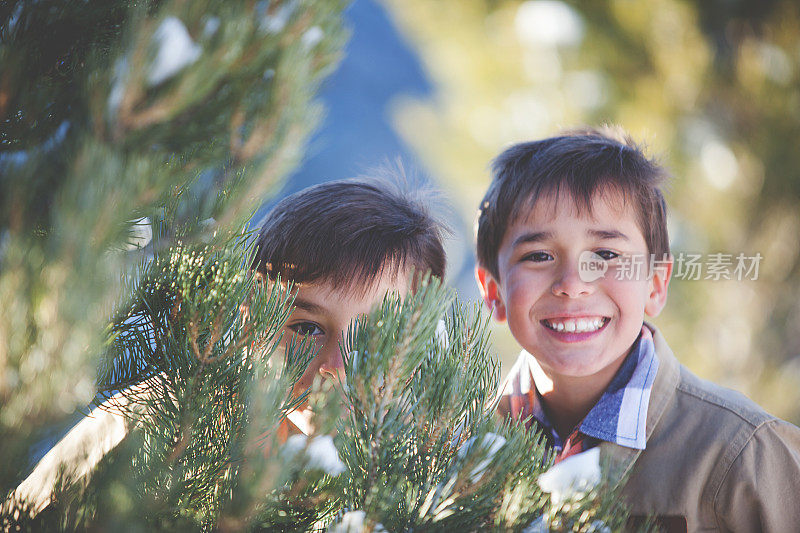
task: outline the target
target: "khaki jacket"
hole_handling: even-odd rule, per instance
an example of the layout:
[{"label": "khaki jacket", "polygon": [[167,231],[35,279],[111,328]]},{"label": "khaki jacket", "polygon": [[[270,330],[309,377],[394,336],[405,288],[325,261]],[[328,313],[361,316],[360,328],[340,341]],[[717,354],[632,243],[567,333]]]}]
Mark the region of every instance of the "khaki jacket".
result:
[{"label": "khaki jacket", "polygon": [[800,531],[800,428],[771,416],[743,395],[698,378],[678,362],[658,330],[648,324],[653,333],[659,368],[651,394],[647,417],[647,448],[641,451],[605,442],[601,443],[601,456],[615,472],[629,477],[623,493],[634,515],[656,515],[667,531],[700,531],[783,532]]}]

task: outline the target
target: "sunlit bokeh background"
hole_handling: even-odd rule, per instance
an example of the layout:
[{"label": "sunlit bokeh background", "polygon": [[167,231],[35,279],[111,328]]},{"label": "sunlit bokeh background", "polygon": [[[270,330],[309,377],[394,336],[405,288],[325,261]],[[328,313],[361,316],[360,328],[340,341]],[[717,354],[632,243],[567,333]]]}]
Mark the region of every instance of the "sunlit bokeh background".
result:
[{"label": "sunlit bokeh background", "polygon": [[[680,0],[566,2],[553,0],[501,1],[477,0],[356,0],[347,12],[352,35],[343,64],[324,87],[323,98],[329,112],[302,167],[288,183],[284,194],[320,181],[366,174],[378,164],[397,161],[443,192],[455,234],[449,242],[449,281],[465,299],[478,298],[472,277],[474,263],[472,226],[476,209],[489,181],[488,164],[492,157],[511,143],[545,137],[574,126],[613,123],[620,124],[668,167],[674,177],[667,196],[670,207],[670,230],[673,253],[731,254],[734,268],[737,254],[762,255],[757,280],[673,280],[667,309],[656,321],[681,361],[701,376],[742,391],[775,414],[800,424],[800,149],[800,8],[794,0]],[[494,343],[507,371],[519,348],[502,326],[494,329]]]}]

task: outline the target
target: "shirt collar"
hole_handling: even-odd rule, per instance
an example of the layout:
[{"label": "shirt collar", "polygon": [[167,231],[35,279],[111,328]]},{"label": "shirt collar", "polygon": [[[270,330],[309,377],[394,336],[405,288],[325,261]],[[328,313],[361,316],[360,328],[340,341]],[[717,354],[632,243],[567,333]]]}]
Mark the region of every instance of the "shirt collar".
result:
[{"label": "shirt collar", "polygon": [[[658,368],[658,360],[656,356],[652,334],[647,327],[643,326],[639,337],[604,393],[581,423],[579,429],[585,435],[626,447],[643,450],[646,446],[646,421],[650,395]],[[560,447],[560,440],[544,411],[538,389],[534,399],[530,414],[554,437],[556,447]],[[534,357],[528,357],[529,364],[539,366]],[[535,368],[531,368],[529,380],[536,374]]]}]

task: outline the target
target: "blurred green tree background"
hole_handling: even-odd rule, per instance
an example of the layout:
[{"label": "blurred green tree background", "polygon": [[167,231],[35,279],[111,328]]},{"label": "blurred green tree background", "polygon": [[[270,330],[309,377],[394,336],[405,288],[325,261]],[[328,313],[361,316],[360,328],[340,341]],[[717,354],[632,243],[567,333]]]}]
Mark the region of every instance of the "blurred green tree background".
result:
[{"label": "blurred green tree background", "polygon": [[[710,280],[704,267],[699,280],[673,278],[668,308],[656,321],[683,362],[700,375],[743,392],[777,415],[800,424],[800,210],[800,152],[795,148],[800,132],[800,6],[792,0],[653,0],[645,2],[610,0],[588,2],[467,0],[384,0],[419,52],[439,90],[434,102],[407,99],[395,103],[393,115],[398,130],[442,184],[465,221],[471,222],[489,180],[488,163],[507,144],[551,135],[565,128],[609,122],[620,124],[671,170],[674,179],[667,193],[673,254],[702,254],[706,268],[712,253],[731,254],[731,274],[739,254],[749,257],[762,254],[757,279]],[[495,327],[494,337],[507,369],[519,349],[503,326]]]}]

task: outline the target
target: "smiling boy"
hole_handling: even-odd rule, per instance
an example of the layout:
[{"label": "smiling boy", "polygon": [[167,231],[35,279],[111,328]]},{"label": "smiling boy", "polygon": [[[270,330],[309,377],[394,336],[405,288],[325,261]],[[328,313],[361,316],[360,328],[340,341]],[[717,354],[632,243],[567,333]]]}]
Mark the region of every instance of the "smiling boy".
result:
[{"label": "smiling boy", "polygon": [[499,321],[506,321],[513,336],[525,350],[511,370],[500,394],[499,413],[542,429],[556,453],[557,461],[597,445],[616,476],[630,475],[623,492],[634,515],[655,515],[667,530],[789,531],[800,526],[800,429],[769,415],[745,397],[697,378],[677,362],[657,328],[644,322],[645,315],[655,318],[665,305],[672,266],[666,227],[666,207],[660,188],[666,173],[620,132],[605,129],[584,131],[510,147],[493,162],[494,179],[480,207],[477,236],[477,277],[484,300]]}]

